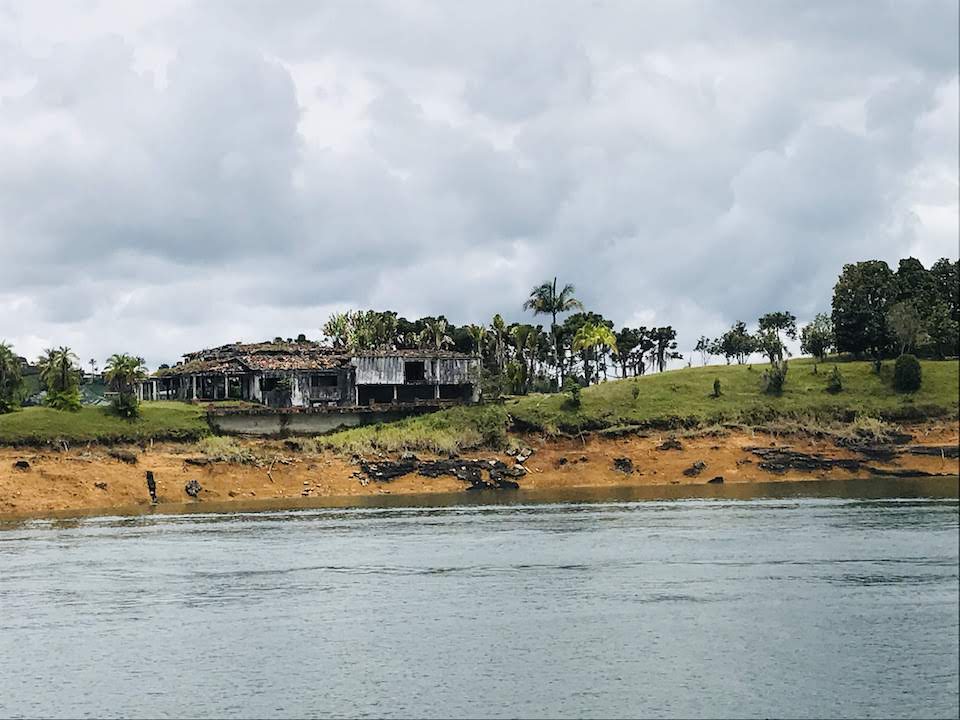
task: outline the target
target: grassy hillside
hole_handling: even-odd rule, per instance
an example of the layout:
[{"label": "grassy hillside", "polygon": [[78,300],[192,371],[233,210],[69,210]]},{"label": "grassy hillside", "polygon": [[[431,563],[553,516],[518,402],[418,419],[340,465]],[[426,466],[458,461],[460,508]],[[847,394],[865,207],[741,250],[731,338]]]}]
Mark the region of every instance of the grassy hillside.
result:
[{"label": "grassy hillside", "polygon": [[[886,362],[879,377],[868,362],[838,363],[843,379],[843,390],[834,396],[825,390],[833,362],[819,364],[815,375],[811,359],[791,360],[784,393],[779,396],[766,395],[759,390],[764,365],[687,368],[633,379],[611,381],[583,390],[581,408],[571,409],[566,395],[531,395],[507,400],[504,406],[461,408],[381,426],[352,429],[321,438],[322,445],[343,451],[415,449],[450,451],[487,444],[478,438],[503,439],[509,422],[520,428],[553,434],[632,426],[664,428],[689,427],[719,422],[757,424],[778,418],[798,418],[804,420],[843,420],[855,416],[899,420],[954,415],[958,413],[958,361],[923,361],[923,387],[914,394],[900,394],[892,389],[893,362]],[[711,397],[714,379],[720,379],[723,394],[718,398]]]},{"label": "grassy hillside", "polygon": [[133,421],[125,420],[112,414],[105,407],[84,407],[76,412],[60,411],[45,407],[28,407],[13,413],[0,415],[0,444],[38,444],[61,440],[73,443],[92,441],[107,442],[132,442],[149,439],[195,439],[209,432],[203,410],[197,406],[175,402],[152,402],[143,404],[142,418]]}]

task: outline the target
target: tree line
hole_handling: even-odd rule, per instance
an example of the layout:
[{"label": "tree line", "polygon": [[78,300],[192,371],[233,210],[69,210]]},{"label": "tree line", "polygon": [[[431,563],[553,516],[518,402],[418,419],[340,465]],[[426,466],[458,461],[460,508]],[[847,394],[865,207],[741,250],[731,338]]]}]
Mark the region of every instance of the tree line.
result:
[{"label": "tree line", "polygon": [[875,363],[911,352],[923,357],[940,359],[957,356],[960,324],[960,283],[957,263],[943,257],[927,269],[915,257],[899,260],[898,270],[893,271],[885,261],[871,260],[845,265],[834,288],[830,313],[820,313],[798,332],[795,315],[787,311],[772,312],[759,317],[755,331],[751,332],[745,322],[737,321],[718,338],[700,337],[694,349],[706,365],[712,357],[723,357],[727,363],[745,364],[753,354],[760,353],[774,364],[789,354],[783,339],[800,340],[801,352],[822,360],[831,352],[850,353],[855,357],[872,359]]},{"label": "tree line", "polygon": [[481,359],[484,389],[488,397],[502,393],[523,394],[533,391],[552,392],[572,381],[587,386],[616,375],[623,377],[642,374],[653,369],[664,371],[668,360],[683,357],[677,352],[676,331],[670,326],[615,329],[615,324],[598,313],[586,310],[571,283],[560,286],[555,278],[533,288],[523,306],[524,311],[550,319],[549,325],[517,322],[507,323],[499,313],[486,324],[453,325],[443,316],[419,318],[411,321],[392,311],[348,311],[331,315],[321,330],[326,341],[334,347],[352,350],[378,350],[411,349],[452,350],[475,355]]},{"label": "tree line", "polygon": [[[559,285],[556,277],[532,288],[521,308],[550,323],[508,323],[497,313],[488,323],[456,326],[441,315],[409,320],[392,311],[361,310],[332,314],[322,327],[322,335],[331,346],[348,350],[449,349],[480,356],[484,394],[491,398],[503,393],[554,392],[565,388],[587,386],[618,375],[624,378],[666,369],[668,361],[682,358],[673,326],[616,328],[613,322],[585,308],[572,284]],[[760,315],[753,330],[739,320],[717,338],[700,337],[694,349],[706,366],[714,357],[744,365],[758,352],[770,362],[769,379],[775,389],[783,384],[789,352],[786,340],[800,341],[801,351],[823,360],[831,351],[872,359],[878,367],[883,359],[911,353],[930,358],[956,357],[960,340],[960,285],[957,262],[942,258],[928,269],[917,258],[900,259],[896,272],[881,260],[869,260],[845,265],[834,288],[830,313],[822,312],[799,330],[796,316],[786,309]],[[46,404],[66,411],[80,407],[80,362],[69,347],[48,348],[37,361]],[[143,358],[117,353],[109,358],[104,371],[116,413],[129,417],[140,413],[134,386],[147,375]],[[0,413],[19,407],[24,391],[21,362],[9,344],[0,341]]]}]

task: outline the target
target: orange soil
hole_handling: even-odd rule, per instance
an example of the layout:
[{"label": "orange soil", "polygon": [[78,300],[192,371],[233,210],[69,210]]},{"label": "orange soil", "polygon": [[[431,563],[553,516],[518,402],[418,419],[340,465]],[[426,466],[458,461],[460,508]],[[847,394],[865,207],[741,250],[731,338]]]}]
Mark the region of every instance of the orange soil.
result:
[{"label": "orange soil", "polygon": [[[154,471],[160,503],[205,503],[309,497],[313,498],[462,492],[466,485],[452,477],[428,478],[410,474],[387,483],[361,482],[354,474],[358,468],[348,459],[330,453],[310,454],[292,452],[281,443],[250,440],[263,455],[279,459],[262,467],[221,463],[200,467],[185,464],[185,459],[199,456],[194,445],[165,443],[145,448],[129,447],[139,460],[134,466],[109,457],[107,448],[91,446],[63,451],[0,447],[0,517],[36,516],[67,511],[108,513],[115,509],[149,505],[144,470]],[[759,469],[759,458],[743,449],[750,446],[788,446],[794,450],[834,458],[854,458],[859,456],[826,440],[747,433],[682,438],[683,450],[660,451],[655,448],[667,435],[635,436],[613,439],[586,437],[583,441],[524,438],[536,452],[525,464],[530,473],[518,481],[523,489],[547,489],[680,484],[703,484],[719,474],[726,484],[828,478],[869,477],[869,472],[854,473],[837,469],[828,472],[775,474]],[[960,460],[910,455],[902,455],[890,463],[864,460],[869,466],[905,468],[960,475]],[[955,423],[929,423],[908,428],[918,444],[957,445],[959,426]],[[631,475],[613,469],[613,458],[630,458],[635,469]],[[183,488],[189,479],[197,479],[203,488],[198,499],[190,498]],[[707,467],[698,477],[686,477],[681,472],[700,459]],[[31,469],[24,471],[13,468],[16,460],[28,460]],[[468,457],[498,457],[492,453],[476,452]],[[509,465],[511,458],[499,455]]]}]

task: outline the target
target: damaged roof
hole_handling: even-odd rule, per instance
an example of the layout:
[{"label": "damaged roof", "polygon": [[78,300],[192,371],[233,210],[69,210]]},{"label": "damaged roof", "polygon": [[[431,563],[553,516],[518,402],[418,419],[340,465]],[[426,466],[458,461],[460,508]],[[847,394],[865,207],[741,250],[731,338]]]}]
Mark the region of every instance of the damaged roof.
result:
[{"label": "damaged roof", "polygon": [[393,357],[470,359],[474,356],[448,350],[421,349],[372,350],[354,351],[333,347],[310,341],[268,341],[257,343],[233,343],[185,354],[184,360],[171,367],[161,369],[154,373],[155,377],[201,374],[244,374],[249,372],[290,371],[315,371],[332,370],[349,365],[354,357]]}]

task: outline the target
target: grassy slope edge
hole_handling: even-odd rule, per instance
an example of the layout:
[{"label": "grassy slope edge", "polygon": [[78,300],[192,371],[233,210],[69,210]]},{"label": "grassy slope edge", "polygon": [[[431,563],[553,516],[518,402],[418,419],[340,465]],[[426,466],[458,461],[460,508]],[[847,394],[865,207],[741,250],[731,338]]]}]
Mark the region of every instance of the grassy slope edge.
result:
[{"label": "grassy slope edge", "polygon": [[[626,427],[648,427],[665,428],[694,427],[721,422],[757,424],[780,418],[828,421],[841,420],[850,415],[896,420],[922,419],[958,414],[958,361],[923,361],[923,385],[917,393],[901,394],[892,389],[893,362],[886,363],[878,377],[868,362],[840,362],[844,391],[834,395],[825,390],[833,362],[815,364],[810,358],[790,361],[786,389],[781,396],[769,396],[759,390],[764,365],[698,367],[603,383],[584,390],[579,410],[568,408],[565,395],[532,395],[509,399],[502,405],[458,408],[388,424],[346,430],[317,439],[323,446],[343,452],[361,452],[373,449],[392,451],[407,449],[449,452],[485,445],[503,445],[510,421],[515,427],[552,434]],[[711,397],[714,379],[721,380],[722,396]]]},{"label": "grassy slope edge", "polygon": [[69,443],[88,442],[114,443],[119,442],[136,442],[148,440],[195,440],[209,432],[203,409],[197,406],[178,402],[152,402],[143,404],[141,417],[136,420],[127,420],[114,415],[106,407],[86,406],[75,412],[60,411],[45,407],[28,407],[13,413],[0,415],[0,443],[12,445],[36,445],[63,440]]}]

